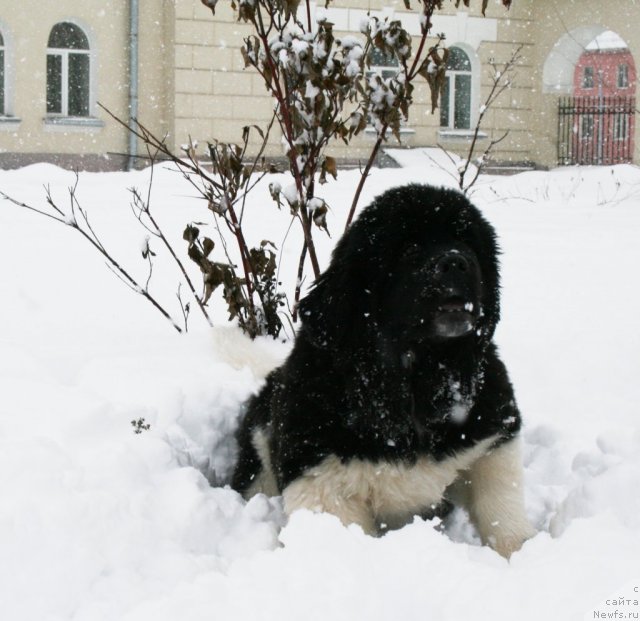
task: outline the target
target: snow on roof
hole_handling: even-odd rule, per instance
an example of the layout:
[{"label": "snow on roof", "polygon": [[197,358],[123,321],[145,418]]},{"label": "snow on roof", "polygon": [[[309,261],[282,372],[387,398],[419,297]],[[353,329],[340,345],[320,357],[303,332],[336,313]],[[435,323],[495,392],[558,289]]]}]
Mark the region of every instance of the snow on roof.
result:
[{"label": "snow on roof", "polygon": [[589,43],[586,47],[586,51],[611,50],[615,49],[615,50],[628,48],[626,42],[616,33],[612,31],[604,31]]}]

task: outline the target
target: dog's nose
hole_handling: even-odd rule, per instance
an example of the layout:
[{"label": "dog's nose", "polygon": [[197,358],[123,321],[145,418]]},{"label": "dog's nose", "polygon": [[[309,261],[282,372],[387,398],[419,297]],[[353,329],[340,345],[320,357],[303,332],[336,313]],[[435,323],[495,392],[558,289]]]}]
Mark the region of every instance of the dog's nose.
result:
[{"label": "dog's nose", "polygon": [[464,273],[469,271],[470,265],[468,259],[461,253],[455,250],[451,250],[444,253],[437,258],[435,264],[435,268],[436,276],[450,275],[451,276],[457,273]]}]

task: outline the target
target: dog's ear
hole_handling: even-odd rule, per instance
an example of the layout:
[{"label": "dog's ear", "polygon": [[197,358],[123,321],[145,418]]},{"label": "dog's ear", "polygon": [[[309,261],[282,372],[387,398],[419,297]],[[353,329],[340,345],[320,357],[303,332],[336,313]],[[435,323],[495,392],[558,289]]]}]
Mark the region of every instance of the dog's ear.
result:
[{"label": "dog's ear", "polygon": [[374,320],[374,304],[372,288],[369,284],[372,278],[371,273],[376,269],[367,258],[367,243],[360,239],[360,228],[354,225],[337,246],[333,254],[330,266],[317,280],[308,294],[300,302],[298,308],[305,335],[318,347],[351,351],[365,340],[371,337]]},{"label": "dog's ear", "polygon": [[484,292],[483,309],[483,316],[481,320],[481,330],[483,340],[488,343],[493,337],[498,322],[500,318],[500,290],[499,261],[500,251],[495,231],[493,227],[476,208],[469,204],[473,216],[463,216],[462,220],[465,222],[465,228],[461,238],[476,252],[481,268]]},{"label": "dog's ear", "polygon": [[299,302],[299,314],[306,334],[316,347],[349,349],[348,344],[356,335],[352,332],[359,329],[356,325],[356,316],[364,317],[363,300],[359,299],[363,292],[357,292],[357,284],[352,276],[352,271],[349,266],[341,266],[333,263],[320,277],[306,297]]}]

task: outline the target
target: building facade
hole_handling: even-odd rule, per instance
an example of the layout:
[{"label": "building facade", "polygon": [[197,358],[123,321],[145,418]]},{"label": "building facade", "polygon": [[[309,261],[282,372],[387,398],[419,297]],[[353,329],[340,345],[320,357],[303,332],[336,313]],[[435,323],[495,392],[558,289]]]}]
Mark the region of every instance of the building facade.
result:
[{"label": "building facade", "polygon": [[[128,131],[111,118],[102,106],[126,122],[131,108],[131,53],[130,2],[126,0],[106,0],[100,3],[63,0],[42,3],[33,1],[0,0],[0,35],[2,42],[0,95],[0,166],[13,167],[40,161],[49,161],[65,166],[98,170],[121,169],[126,165],[129,148]],[[173,99],[173,4],[162,0],[141,0],[138,13],[139,35],[137,39],[138,60],[137,67],[138,117],[145,120],[153,131],[162,135],[172,130]]]},{"label": "building facade", "polygon": [[635,146],[635,114],[634,95],[636,87],[636,71],[634,59],[623,40],[612,33],[604,33],[591,42],[580,56],[575,68],[573,90],[573,113],[571,123],[566,122],[566,130],[571,134],[570,159],[576,163],[613,164],[631,159]]},{"label": "building facade", "polygon": [[[122,169],[145,150],[112,115],[126,122],[132,114],[155,134],[164,137],[175,152],[191,141],[204,145],[212,139],[237,143],[246,124],[267,125],[274,106],[259,75],[245,67],[240,49],[250,29],[238,21],[229,3],[218,3],[215,18],[200,0],[104,0],[98,5],[67,0],[45,3],[28,0],[0,0],[0,167],[14,167],[41,160],[87,169]],[[558,163],[558,98],[581,94],[575,76],[582,71],[589,45],[604,32],[615,32],[626,45],[628,97],[636,97],[635,60],[640,50],[640,36],[631,13],[640,9],[637,0],[617,0],[605,6],[597,0],[515,0],[508,12],[499,0],[490,3],[486,17],[481,16],[479,0],[456,11],[453,1],[434,19],[433,33],[444,33],[450,50],[448,74],[439,110],[432,114],[427,82],[417,82],[409,118],[401,131],[403,146],[440,146],[465,154],[482,105],[492,84],[492,62],[502,63],[521,45],[521,59],[513,82],[484,117],[479,148],[508,133],[491,154],[496,163],[553,166]],[[403,0],[334,0],[326,14],[339,35],[357,33],[362,19],[368,13],[402,21],[416,43],[420,32],[418,12],[405,10]],[[333,156],[353,160],[366,157],[375,139],[374,130],[365,130],[348,148],[338,142],[330,148]],[[637,123],[627,128],[635,136],[630,159],[640,161]],[[280,137],[274,132],[267,154],[281,157]],[[395,70],[382,60],[373,69],[382,73]]]}]

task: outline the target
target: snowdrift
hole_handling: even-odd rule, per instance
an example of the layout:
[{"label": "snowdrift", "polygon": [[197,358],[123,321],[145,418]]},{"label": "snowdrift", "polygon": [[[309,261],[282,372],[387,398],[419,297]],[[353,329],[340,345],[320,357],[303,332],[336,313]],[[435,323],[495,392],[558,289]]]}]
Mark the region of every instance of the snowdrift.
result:
[{"label": "snowdrift", "polygon": [[[235,455],[231,436],[242,401],[259,387],[263,375],[287,354],[288,344],[261,339],[251,343],[227,322],[222,302],[216,298],[212,331],[192,312],[188,334],[180,337],[162,317],[115,278],[85,241],[67,228],[0,201],[0,604],[2,619],[38,621],[222,619],[419,620],[593,619],[595,613],[638,614],[640,539],[640,381],[640,297],[637,274],[640,263],[640,170],[629,165],[611,168],[572,168],[500,178],[482,177],[471,197],[498,230],[503,252],[503,317],[496,338],[510,370],[524,421],[527,512],[540,533],[508,562],[480,544],[465,514],[455,513],[441,532],[422,520],[375,540],[353,527],[345,528],[332,516],[299,512],[286,524],[279,500],[258,497],[247,503],[225,485]],[[147,188],[149,171],[79,175],[78,196],[104,241],[121,260],[145,273],[127,187]],[[282,252],[281,277],[291,292],[301,240],[296,230],[283,240],[290,215],[274,211],[265,186],[255,189],[246,216],[251,237],[272,239]],[[185,223],[205,219],[204,209],[174,171],[157,169],[152,192],[154,209],[179,248]],[[0,190],[25,202],[44,205],[43,183],[62,201],[74,175],[50,165],[0,172]],[[400,169],[374,171],[361,204],[391,185],[413,181],[453,185],[451,171],[423,153],[402,152]],[[318,234],[319,255],[325,262],[344,222],[358,173],[344,172],[321,190],[331,210],[328,222],[333,238]],[[175,276],[170,263],[159,260],[152,286],[178,316]],[[134,435],[131,421],[143,418],[151,429]]]}]

